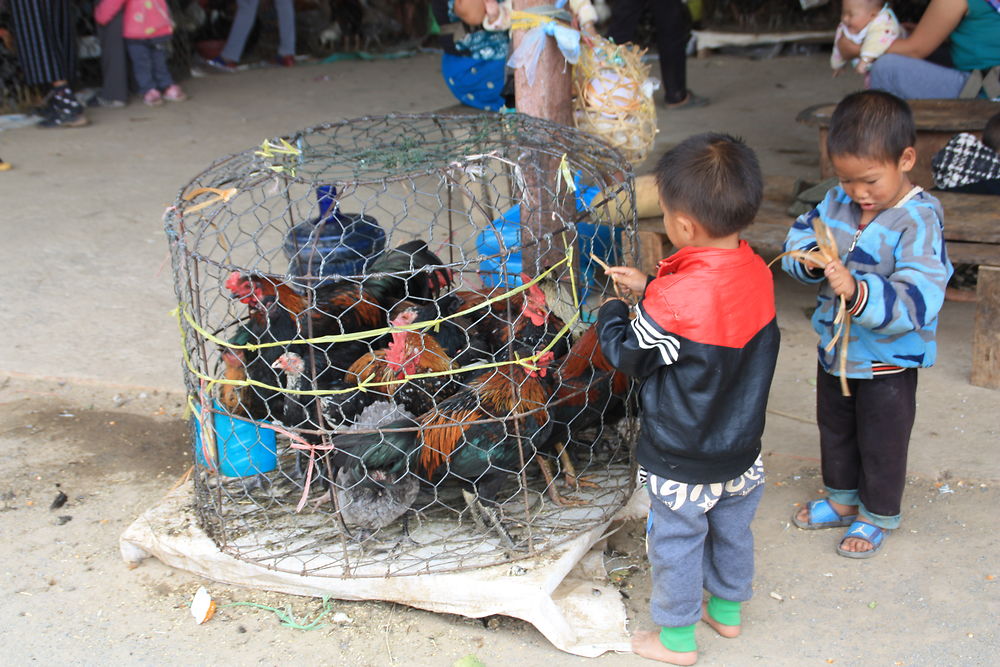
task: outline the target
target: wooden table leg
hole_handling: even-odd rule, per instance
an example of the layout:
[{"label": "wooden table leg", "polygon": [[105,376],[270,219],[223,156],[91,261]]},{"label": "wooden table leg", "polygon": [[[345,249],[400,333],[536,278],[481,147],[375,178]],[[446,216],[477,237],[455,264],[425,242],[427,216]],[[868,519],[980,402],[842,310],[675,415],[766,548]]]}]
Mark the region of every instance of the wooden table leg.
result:
[{"label": "wooden table leg", "polygon": [[977,304],[972,350],[972,369],[970,382],[974,385],[987,388],[1000,389],[1000,267],[980,266],[978,271]]}]

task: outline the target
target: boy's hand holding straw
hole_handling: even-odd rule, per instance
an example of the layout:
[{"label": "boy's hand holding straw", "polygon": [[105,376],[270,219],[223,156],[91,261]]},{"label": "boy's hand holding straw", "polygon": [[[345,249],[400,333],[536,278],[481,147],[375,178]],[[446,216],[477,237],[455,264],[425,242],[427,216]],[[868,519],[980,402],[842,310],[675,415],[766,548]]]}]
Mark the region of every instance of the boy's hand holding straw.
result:
[{"label": "boy's hand holding straw", "polygon": [[621,293],[621,288],[627,289],[632,295],[637,294],[641,294],[645,288],[647,281],[647,276],[637,269],[632,267],[620,266],[612,267],[591,252],[590,257],[595,262],[603,269],[605,273],[612,281],[616,296],[618,299],[626,300]]},{"label": "boy's hand holding straw", "polygon": [[772,260],[769,266],[786,255],[812,269],[822,269],[833,290],[841,299],[834,324],[838,328],[825,348],[829,353],[840,339],[839,359],[841,388],[843,396],[850,396],[846,375],[847,351],[851,320],[847,313],[847,301],[854,298],[857,287],[854,277],[841,261],[835,239],[829,228],[821,218],[817,217],[813,222],[817,246],[810,250],[792,250],[782,253]]}]

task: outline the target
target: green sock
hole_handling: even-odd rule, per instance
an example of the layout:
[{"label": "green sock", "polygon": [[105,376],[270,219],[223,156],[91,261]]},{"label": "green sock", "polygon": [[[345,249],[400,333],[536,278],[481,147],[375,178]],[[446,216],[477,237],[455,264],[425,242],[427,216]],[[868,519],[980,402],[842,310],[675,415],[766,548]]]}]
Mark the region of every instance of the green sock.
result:
[{"label": "green sock", "polygon": [[671,651],[680,652],[689,652],[697,650],[697,645],[695,639],[695,624],[679,627],[662,627],[660,634],[660,640],[663,645]]},{"label": "green sock", "polygon": [[708,599],[707,610],[710,617],[720,624],[730,626],[739,626],[741,622],[740,610],[742,606],[740,602],[726,600],[713,595]]}]

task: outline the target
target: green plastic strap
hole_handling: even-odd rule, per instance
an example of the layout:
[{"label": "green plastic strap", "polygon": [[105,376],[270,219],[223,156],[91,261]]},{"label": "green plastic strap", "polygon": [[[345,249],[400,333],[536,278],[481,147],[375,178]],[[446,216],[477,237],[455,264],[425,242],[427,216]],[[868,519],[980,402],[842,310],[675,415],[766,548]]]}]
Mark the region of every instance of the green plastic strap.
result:
[{"label": "green plastic strap", "polygon": [[739,626],[741,623],[741,617],[740,612],[741,606],[741,602],[726,600],[713,595],[708,599],[707,610],[712,619],[723,625],[732,626]]},{"label": "green plastic strap", "polygon": [[663,645],[671,651],[680,652],[689,652],[697,650],[697,645],[695,639],[695,624],[679,627],[662,627],[660,634],[660,640]]}]

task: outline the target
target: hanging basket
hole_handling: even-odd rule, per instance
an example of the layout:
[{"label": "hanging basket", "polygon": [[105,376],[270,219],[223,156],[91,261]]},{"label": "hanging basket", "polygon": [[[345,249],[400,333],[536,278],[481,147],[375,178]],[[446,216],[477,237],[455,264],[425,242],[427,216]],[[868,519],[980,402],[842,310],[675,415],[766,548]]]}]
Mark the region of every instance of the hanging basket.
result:
[{"label": "hanging basket", "polygon": [[650,67],[642,62],[643,50],[633,44],[618,45],[597,37],[591,44],[582,44],[580,59],[574,70],[574,120],[577,128],[597,136],[620,151],[634,164],[642,162],[652,147],[657,129],[653,92],[655,84],[649,77]]}]

